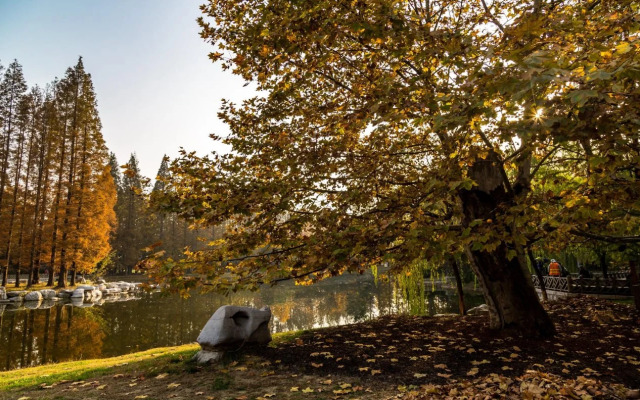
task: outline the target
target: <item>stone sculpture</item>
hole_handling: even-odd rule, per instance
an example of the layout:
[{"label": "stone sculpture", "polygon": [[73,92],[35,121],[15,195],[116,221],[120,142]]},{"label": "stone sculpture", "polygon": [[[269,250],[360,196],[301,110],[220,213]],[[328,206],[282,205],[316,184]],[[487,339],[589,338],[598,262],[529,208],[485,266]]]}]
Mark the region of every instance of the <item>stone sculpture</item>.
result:
[{"label": "stone sculpture", "polygon": [[222,357],[225,351],[236,350],[246,344],[268,344],[271,340],[271,335],[268,326],[271,316],[270,308],[266,307],[258,310],[254,308],[226,305],[219,308],[212,316],[206,324],[197,339],[202,349],[195,357],[197,363],[206,363],[218,360]]}]

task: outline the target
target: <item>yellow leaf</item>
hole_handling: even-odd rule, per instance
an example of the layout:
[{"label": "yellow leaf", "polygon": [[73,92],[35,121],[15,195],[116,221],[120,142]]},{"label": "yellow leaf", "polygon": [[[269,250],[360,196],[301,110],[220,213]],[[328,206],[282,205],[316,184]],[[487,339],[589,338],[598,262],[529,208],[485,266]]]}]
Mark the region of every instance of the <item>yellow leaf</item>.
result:
[{"label": "yellow leaf", "polygon": [[373,376],[377,374],[381,374],[381,370],[371,370],[371,375]]},{"label": "yellow leaf", "polygon": [[306,388],[301,391],[304,393],[312,393],[315,391],[309,387]]},{"label": "yellow leaf", "polygon": [[479,372],[478,368],[474,368],[476,367],[473,368],[469,371],[467,373],[468,376],[474,376]]},{"label": "yellow leaf", "polygon": [[99,385],[101,386],[96,387],[96,390],[103,390],[107,385],[105,384],[103,385]]},{"label": "yellow leaf", "polygon": [[437,364],[433,366],[435,367],[434,368],[444,369],[448,369],[447,368],[446,364]]},{"label": "yellow leaf", "polygon": [[426,374],[416,373],[413,376],[416,378],[422,378],[426,376]]},{"label": "yellow leaf", "polygon": [[171,389],[172,388],[176,388],[180,386],[182,384],[176,383],[171,383],[167,385],[167,388]]},{"label": "yellow leaf", "polygon": [[145,395],[139,395],[134,398],[135,399],[145,399],[149,396]]},{"label": "yellow leaf", "polygon": [[297,392],[299,391],[299,387],[291,387],[290,392]]},{"label": "yellow leaf", "polygon": [[157,374],[156,379],[162,379],[166,377],[167,376],[169,375],[167,373],[163,373],[158,375]]},{"label": "yellow leaf", "polygon": [[630,43],[626,42],[622,42],[624,43],[619,44],[616,48],[617,53],[624,54],[630,51],[631,51],[631,47]]}]

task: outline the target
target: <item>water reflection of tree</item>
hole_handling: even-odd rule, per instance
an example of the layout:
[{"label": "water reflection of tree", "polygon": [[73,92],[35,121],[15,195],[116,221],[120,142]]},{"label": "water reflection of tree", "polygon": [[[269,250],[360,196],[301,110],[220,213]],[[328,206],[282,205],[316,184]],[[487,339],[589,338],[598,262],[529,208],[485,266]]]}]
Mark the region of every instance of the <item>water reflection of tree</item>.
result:
[{"label": "water reflection of tree", "polygon": [[[51,324],[51,310],[22,310],[9,312],[8,323],[0,324],[0,357],[4,359],[4,369],[22,368],[60,360],[95,358],[101,355],[102,342],[105,336],[98,318],[89,309],[74,309],[72,306],[55,306],[55,323]],[[50,335],[53,328],[53,341]],[[61,343],[60,338],[65,338]]]}]

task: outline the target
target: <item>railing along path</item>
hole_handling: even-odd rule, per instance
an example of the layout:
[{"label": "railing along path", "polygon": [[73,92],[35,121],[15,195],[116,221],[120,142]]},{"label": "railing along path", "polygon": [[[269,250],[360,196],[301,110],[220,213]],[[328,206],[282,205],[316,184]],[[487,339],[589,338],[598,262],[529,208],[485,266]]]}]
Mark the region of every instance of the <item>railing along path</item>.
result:
[{"label": "railing along path", "polygon": [[[545,276],[543,277],[546,290],[550,290],[575,294],[592,294],[615,295],[631,295],[631,281],[629,273],[621,272],[609,273],[607,278],[596,276],[593,278],[582,278],[574,276],[560,277]],[[537,276],[533,274],[532,278],[534,287],[540,288],[540,283]]]}]

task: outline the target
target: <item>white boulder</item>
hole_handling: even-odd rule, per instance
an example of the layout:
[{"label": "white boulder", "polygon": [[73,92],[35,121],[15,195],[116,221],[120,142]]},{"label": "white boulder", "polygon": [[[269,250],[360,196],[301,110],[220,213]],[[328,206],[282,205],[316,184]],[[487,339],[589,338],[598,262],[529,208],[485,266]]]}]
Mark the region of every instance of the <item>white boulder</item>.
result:
[{"label": "white boulder", "polygon": [[34,291],[27,293],[24,297],[24,301],[26,302],[30,302],[35,301],[40,302],[43,298],[42,294],[38,291]]},{"label": "white boulder", "polygon": [[56,293],[55,290],[49,289],[41,289],[40,292],[43,298],[43,299],[48,300],[52,299],[56,297]]},{"label": "white boulder", "polygon": [[73,299],[81,298],[84,299],[85,295],[85,291],[82,289],[77,289],[75,290],[74,290],[70,297]]},{"label": "white boulder", "polygon": [[482,305],[472,308],[471,309],[467,311],[467,315],[477,315],[488,314],[489,312],[489,306],[486,304],[482,304]]}]

